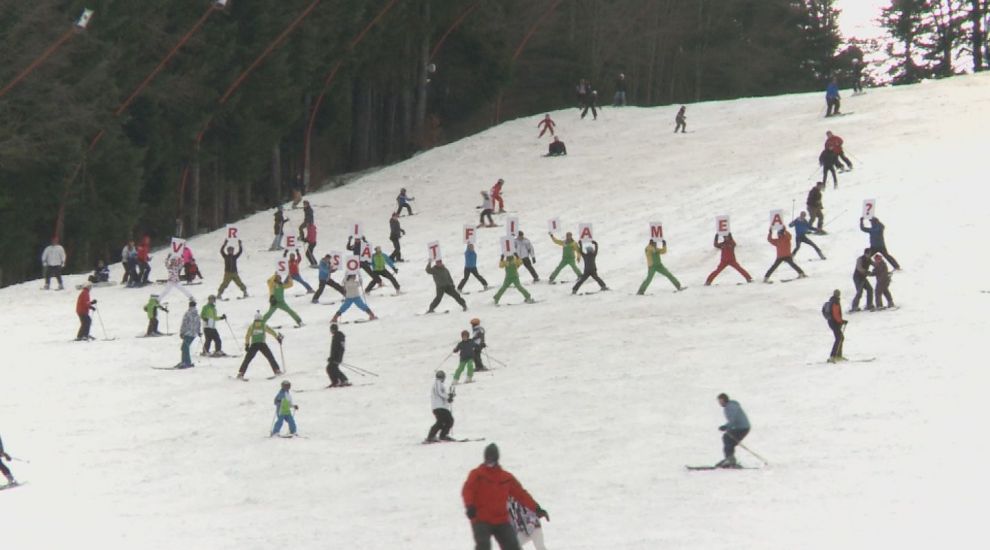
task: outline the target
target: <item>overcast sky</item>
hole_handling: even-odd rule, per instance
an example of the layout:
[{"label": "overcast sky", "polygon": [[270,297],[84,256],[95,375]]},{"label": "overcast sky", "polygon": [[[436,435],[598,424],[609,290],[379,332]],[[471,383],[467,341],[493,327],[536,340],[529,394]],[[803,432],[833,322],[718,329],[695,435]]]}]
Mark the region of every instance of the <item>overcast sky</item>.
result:
[{"label": "overcast sky", "polygon": [[839,20],[842,33],[844,38],[877,38],[885,35],[884,31],[875,20],[879,18],[881,9],[889,5],[890,0],[835,0],[835,6],[842,10]]}]

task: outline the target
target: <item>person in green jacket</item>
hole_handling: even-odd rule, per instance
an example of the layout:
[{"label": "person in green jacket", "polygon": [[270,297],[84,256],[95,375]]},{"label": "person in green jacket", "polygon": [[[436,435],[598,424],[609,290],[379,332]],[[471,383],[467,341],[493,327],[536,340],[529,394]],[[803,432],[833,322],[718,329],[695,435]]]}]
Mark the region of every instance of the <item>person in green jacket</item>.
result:
[{"label": "person in green jacket", "polygon": [[496,293],[494,297],[495,304],[498,305],[500,299],[507,289],[512,286],[519,290],[524,297],[526,303],[533,303],[534,301],[531,296],[521,284],[519,277],[519,269],[523,264],[521,259],[517,255],[513,254],[508,257],[504,256],[500,256],[499,267],[505,269],[505,275],[503,283],[500,288]]},{"label": "person in green jacket", "polygon": [[398,274],[398,269],[396,268],[392,259],[383,253],[380,246],[376,246],[371,262],[373,275],[377,275],[379,279],[372,279],[365,289],[366,294],[372,291],[377,284],[381,284],[380,278],[385,278],[391,282],[395,290],[396,295],[400,293],[400,286],[394,276],[387,271],[387,268],[392,269],[394,273]]},{"label": "person in green jacket", "polygon": [[157,313],[159,309],[168,313],[168,309],[160,304],[158,294],[152,294],[149,299],[149,300],[143,308],[148,317],[149,321],[145,337],[146,336],[159,336],[164,335],[158,329],[158,322]]},{"label": "person in green jacket", "polygon": [[249,327],[245,336],[245,347],[246,355],[240,367],[237,377],[239,379],[243,379],[249,364],[258,352],[262,353],[268,361],[275,375],[279,375],[283,373],[279,367],[271,351],[266,342],[266,333],[272,335],[281,344],[283,336],[267,326],[265,320],[260,312],[256,312],[255,319]]},{"label": "person in green jacket", "polygon": [[682,287],[678,280],[663,266],[660,256],[667,253],[667,246],[665,240],[661,240],[662,247],[658,248],[655,240],[651,239],[645,249],[645,253],[648,267],[648,273],[646,278],[641,285],[637,293],[639,295],[643,295],[651,283],[655,274],[660,274],[666,277],[675,287],[679,291]]},{"label": "person in green jacket", "polygon": [[299,316],[286,304],[284,293],[286,288],[292,287],[293,283],[292,279],[283,280],[277,272],[267,281],[270,294],[270,308],[262,318],[266,323],[279,308],[289,314],[296,323],[297,328],[303,326],[303,322]]},{"label": "person in green jacket", "polygon": [[562,247],[562,256],[561,261],[549,277],[550,284],[554,284],[555,279],[562,269],[566,266],[570,266],[574,272],[576,276],[581,277],[581,272],[575,263],[580,260],[579,251],[580,253],[580,245],[574,240],[571,232],[567,232],[563,241],[555,238],[552,233],[548,233],[555,244]]},{"label": "person in green jacket", "polygon": [[204,345],[201,355],[209,355],[211,343],[215,344],[215,349],[212,355],[215,357],[221,357],[226,355],[222,350],[222,344],[219,333],[216,327],[219,320],[227,320],[226,314],[221,316],[217,314],[216,305],[216,296],[210,295],[208,298],[208,302],[202,309],[200,313],[200,317],[204,323],[203,333],[204,337]]},{"label": "person in green jacket", "polygon": [[281,383],[281,389],[276,396],[274,400],[277,419],[272,428],[271,437],[273,437],[280,434],[283,423],[288,423],[290,432],[290,436],[294,436],[298,433],[293,413],[294,410],[298,410],[298,406],[293,403],[292,397],[290,392],[291,384],[287,379]]}]

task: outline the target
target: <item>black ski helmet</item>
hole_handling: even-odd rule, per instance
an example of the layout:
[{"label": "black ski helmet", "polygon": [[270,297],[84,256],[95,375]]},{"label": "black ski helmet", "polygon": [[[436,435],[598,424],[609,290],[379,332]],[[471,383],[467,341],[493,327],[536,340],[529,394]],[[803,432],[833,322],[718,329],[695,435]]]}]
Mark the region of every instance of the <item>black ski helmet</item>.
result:
[{"label": "black ski helmet", "polygon": [[441,381],[445,379],[445,372],[442,370],[438,370],[435,375],[437,379],[441,380]]}]

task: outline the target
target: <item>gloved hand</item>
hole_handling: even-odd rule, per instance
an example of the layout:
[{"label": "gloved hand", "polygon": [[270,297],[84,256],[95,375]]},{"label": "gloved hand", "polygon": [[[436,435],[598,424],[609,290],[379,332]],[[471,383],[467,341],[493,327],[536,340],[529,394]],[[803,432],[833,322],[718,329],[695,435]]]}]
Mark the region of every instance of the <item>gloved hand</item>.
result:
[{"label": "gloved hand", "polygon": [[284,338],[284,337],[281,333],[276,336],[276,340],[281,344]]},{"label": "gloved hand", "polygon": [[725,432],[723,431],[727,431],[728,427],[724,425],[719,427],[719,430]]},{"label": "gloved hand", "polygon": [[448,399],[448,403],[452,403],[453,400],[455,396],[453,393],[449,393],[448,396],[447,401]]},{"label": "gloved hand", "polygon": [[536,513],[536,514],[538,518],[542,518],[549,522],[550,520],[548,512],[544,509],[540,508],[542,507],[537,506]]},{"label": "gloved hand", "polygon": [[222,321],[227,319],[227,315],[225,314],[221,316]]},{"label": "gloved hand", "polygon": [[843,326],[847,325],[848,323],[847,319],[846,321],[845,319],[842,324],[843,324]]},{"label": "gloved hand", "polygon": [[466,516],[470,519],[474,519],[476,515],[476,507],[472,505],[466,508]]},{"label": "gloved hand", "polygon": [[97,308],[95,306],[91,305],[89,310],[96,311]]},{"label": "gloved hand", "polygon": [[91,304],[95,305],[97,302],[97,300],[93,299],[95,300],[91,300]]},{"label": "gloved hand", "polygon": [[167,308],[163,307],[161,309],[165,311],[167,313],[169,313],[169,310]]}]

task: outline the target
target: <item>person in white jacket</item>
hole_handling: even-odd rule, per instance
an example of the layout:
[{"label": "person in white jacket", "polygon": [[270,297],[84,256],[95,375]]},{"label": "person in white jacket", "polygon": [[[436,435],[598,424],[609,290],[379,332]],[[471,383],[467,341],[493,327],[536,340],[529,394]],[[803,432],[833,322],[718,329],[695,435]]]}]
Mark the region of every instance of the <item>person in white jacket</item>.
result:
[{"label": "person in white jacket", "polygon": [[535,250],[530,240],[524,237],[524,233],[519,230],[516,240],[516,248],[517,254],[522,261],[524,266],[533,278],[534,283],[539,282],[540,279],[533,265],[536,261]]},{"label": "person in white jacket", "polygon": [[175,368],[190,368],[194,366],[192,362],[190,351],[191,344],[197,337],[201,335],[201,322],[200,317],[196,308],[196,302],[190,299],[189,307],[183,317],[180,329],[180,336],[182,341],[181,350],[181,361]]},{"label": "person in white jacket", "polygon": [[[478,228],[485,226],[486,227],[494,227],[495,225],[492,217],[493,209],[493,202],[487,191],[481,191],[482,201],[482,205],[477,208],[481,209],[479,220]],[[484,223],[487,217],[487,224]]]},{"label": "person in white jacket", "polygon": [[528,508],[510,496],[507,501],[507,506],[512,524],[515,529],[520,548],[532,541],[536,550],[547,550],[544,542],[542,528],[539,518],[536,511]]},{"label": "person in white jacket", "polygon": [[165,289],[160,294],[159,301],[163,302],[165,297],[174,289],[179,291],[186,296],[188,300],[193,301],[194,299],[191,293],[180,285],[180,274],[184,264],[183,259],[180,254],[169,254],[165,261],[168,277]]},{"label": "person in white jacket", "polygon": [[438,441],[437,436],[439,431],[439,440],[448,441],[455,440],[448,435],[453,426],[454,422],[450,408],[450,404],[454,398],[454,394],[452,390],[448,393],[444,385],[445,375],[445,371],[439,370],[436,374],[436,379],[431,394],[431,404],[436,421],[430,429],[425,443],[433,443]]},{"label": "person in white jacket", "polygon": [[41,259],[45,281],[44,290],[50,289],[50,282],[51,278],[56,278],[58,285],[58,290],[64,290],[64,287],[61,275],[66,261],[66,254],[64,249],[59,243],[59,238],[53,238],[50,245],[45,248],[42,254]]}]

